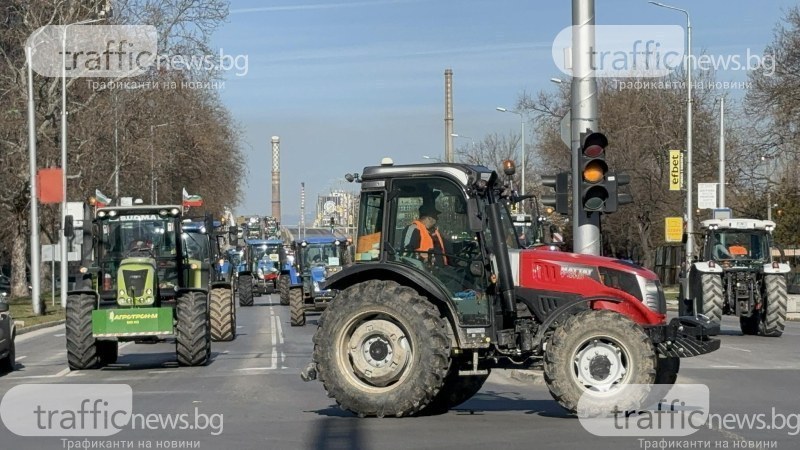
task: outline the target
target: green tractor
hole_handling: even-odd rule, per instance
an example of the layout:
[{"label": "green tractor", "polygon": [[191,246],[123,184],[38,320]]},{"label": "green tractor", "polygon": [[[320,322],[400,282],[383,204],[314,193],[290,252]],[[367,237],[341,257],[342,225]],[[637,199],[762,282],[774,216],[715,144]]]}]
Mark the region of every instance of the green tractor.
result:
[{"label": "green tractor", "polygon": [[84,243],[91,236],[90,250],[85,252],[77,284],[68,292],[66,318],[67,363],[72,370],[90,369],[116,362],[119,341],[156,342],[169,338],[175,338],[178,363],[183,366],[204,366],[210,359],[211,331],[208,284],[211,262],[202,260],[202,254],[188,248],[193,236],[183,230],[182,208],[176,205],[162,206],[97,207],[91,222],[84,220]]}]

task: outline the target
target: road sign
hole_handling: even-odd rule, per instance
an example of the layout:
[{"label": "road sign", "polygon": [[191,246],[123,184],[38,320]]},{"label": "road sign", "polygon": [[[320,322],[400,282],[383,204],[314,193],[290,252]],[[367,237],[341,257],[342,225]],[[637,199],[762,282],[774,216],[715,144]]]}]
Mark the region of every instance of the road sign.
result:
[{"label": "road sign", "polygon": [[681,150],[669,150],[669,191],[680,191],[683,186],[683,154]]},{"label": "road sign", "polygon": [[46,244],[41,246],[41,262],[50,262],[58,259],[58,249],[56,245],[50,244]]},{"label": "road sign", "polygon": [[713,209],[717,208],[717,183],[698,183],[698,192],[697,207],[700,209]]},{"label": "road sign", "polygon": [[683,219],[680,217],[665,217],[665,242],[681,242],[683,233]]}]

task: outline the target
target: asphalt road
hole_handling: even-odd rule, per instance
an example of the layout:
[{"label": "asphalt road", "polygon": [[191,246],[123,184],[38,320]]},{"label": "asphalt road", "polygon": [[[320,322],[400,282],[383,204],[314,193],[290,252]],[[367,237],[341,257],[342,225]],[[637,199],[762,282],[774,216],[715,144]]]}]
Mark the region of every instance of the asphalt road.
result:
[{"label": "asphalt road", "polygon": [[[0,424],[0,449],[40,449],[77,448],[78,443],[97,447],[117,444],[118,448],[283,449],[503,448],[614,449],[657,448],[647,445],[662,438],[596,437],[585,430],[576,418],[568,416],[551,398],[545,386],[520,381],[508,371],[495,371],[479,395],[444,415],[415,418],[360,419],[338,408],[319,382],[303,383],[298,374],[309,360],[316,316],[309,316],[308,326],[297,328],[289,326],[288,311],[274,295],[257,298],[255,307],[238,309],[239,335],[234,342],[212,344],[213,359],[207,367],[177,368],[173,343],[123,344],[118,363],[100,370],[70,372],[67,367],[63,325],[20,336],[17,343],[18,366],[15,372],[0,376],[0,395],[22,384],[122,383],[132,387],[134,414],[201,414],[214,420],[214,426],[175,430],[157,426],[147,430],[126,428],[109,438],[73,438],[17,436]],[[739,336],[738,327],[724,327],[722,349],[715,354],[684,360],[679,383],[703,383],[709,387],[712,413],[738,415],[778,412],[793,418],[781,430],[753,430],[737,426],[702,429],[687,437],[666,438],[663,445],[698,445],[703,448],[756,448],[759,442],[781,449],[798,449],[799,435],[792,436],[800,426],[798,383],[800,379],[800,323],[790,323],[782,339]]]}]

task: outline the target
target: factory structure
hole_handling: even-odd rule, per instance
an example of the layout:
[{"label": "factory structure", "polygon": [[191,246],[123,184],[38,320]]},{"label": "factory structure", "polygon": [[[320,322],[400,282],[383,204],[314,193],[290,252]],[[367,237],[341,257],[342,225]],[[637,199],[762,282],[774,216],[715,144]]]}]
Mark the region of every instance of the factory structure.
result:
[{"label": "factory structure", "polygon": [[358,212],[358,195],[353,192],[349,192],[342,190],[333,190],[327,194],[319,195],[317,199],[316,212],[314,223],[314,227],[329,227],[333,218],[333,225],[337,228],[348,229],[350,233],[355,225]]}]

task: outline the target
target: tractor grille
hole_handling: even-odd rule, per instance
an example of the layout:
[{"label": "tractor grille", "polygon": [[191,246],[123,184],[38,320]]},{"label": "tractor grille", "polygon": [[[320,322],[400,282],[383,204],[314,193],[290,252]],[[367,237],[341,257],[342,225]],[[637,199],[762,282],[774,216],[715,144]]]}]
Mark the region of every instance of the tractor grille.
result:
[{"label": "tractor grille", "polygon": [[133,290],[133,296],[141,296],[144,292],[147,276],[148,269],[141,270],[123,270],[123,278],[128,294]]}]

